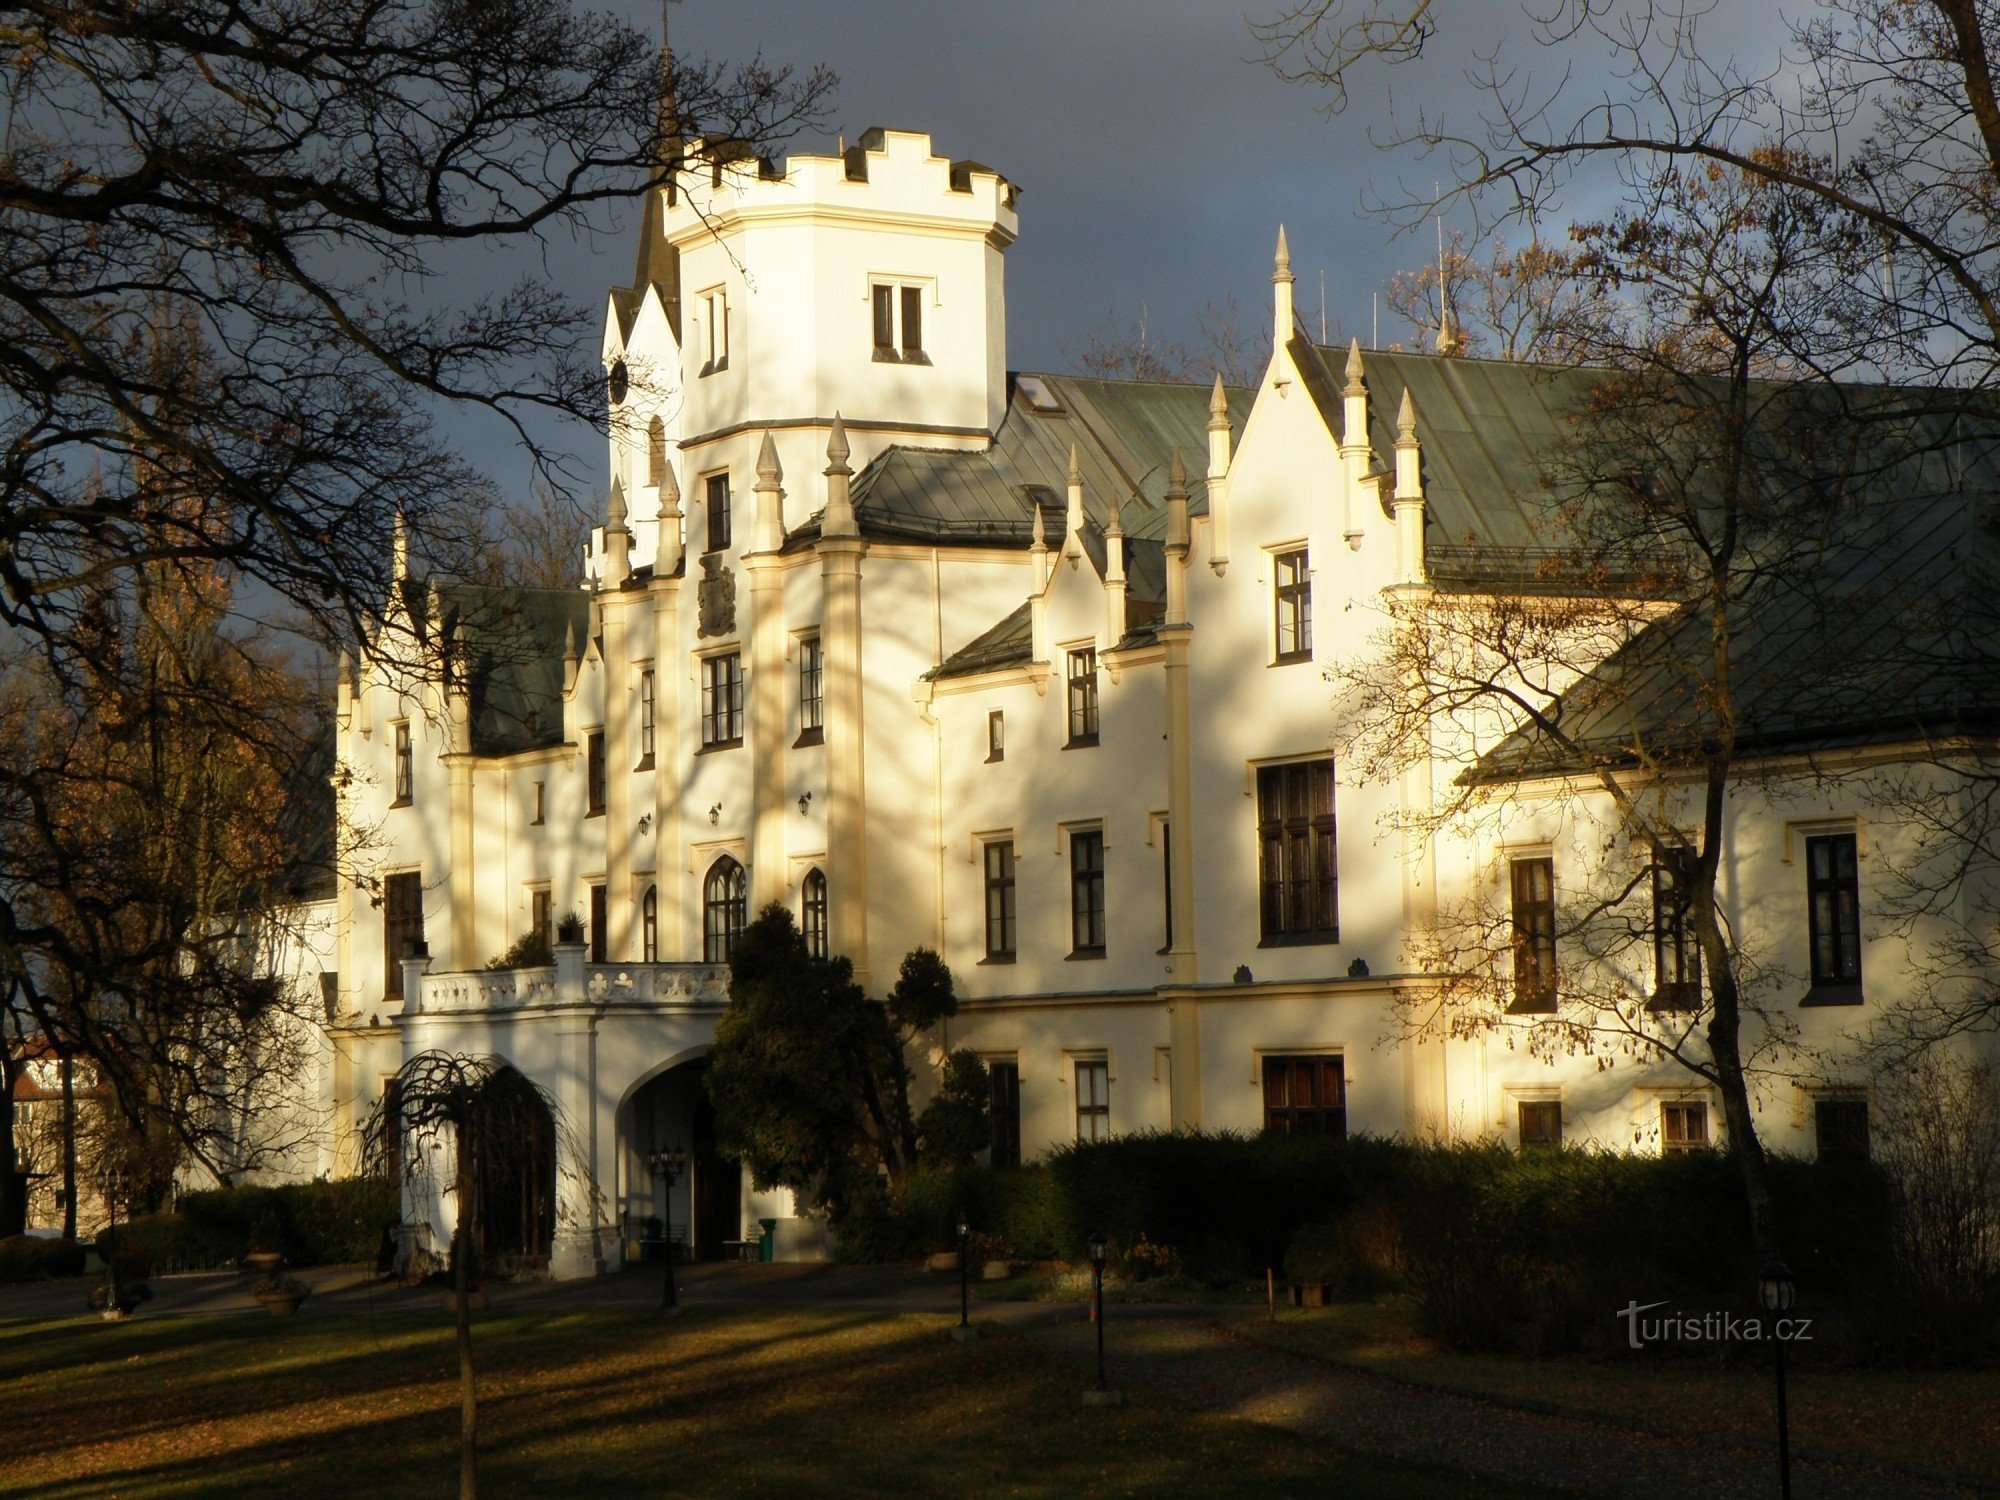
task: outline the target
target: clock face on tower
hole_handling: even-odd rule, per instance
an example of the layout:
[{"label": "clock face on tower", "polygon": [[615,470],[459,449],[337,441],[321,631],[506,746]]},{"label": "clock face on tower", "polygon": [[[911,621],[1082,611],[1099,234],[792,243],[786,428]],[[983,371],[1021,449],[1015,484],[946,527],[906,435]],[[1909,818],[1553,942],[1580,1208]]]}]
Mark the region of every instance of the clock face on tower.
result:
[{"label": "clock face on tower", "polygon": [[623,404],[629,391],[629,377],[625,360],[619,359],[613,363],[608,376],[608,389],[610,401],[614,405]]}]

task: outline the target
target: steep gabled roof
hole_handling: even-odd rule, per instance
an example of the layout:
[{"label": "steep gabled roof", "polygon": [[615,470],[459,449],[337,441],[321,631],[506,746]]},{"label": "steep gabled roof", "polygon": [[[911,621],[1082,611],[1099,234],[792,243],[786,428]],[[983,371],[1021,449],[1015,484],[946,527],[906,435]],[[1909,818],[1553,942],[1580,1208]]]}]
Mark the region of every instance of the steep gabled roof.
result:
[{"label": "steep gabled roof", "polygon": [[[469,666],[472,747],[475,753],[499,755],[563,743],[562,695],[566,645],[573,637],[581,646],[589,623],[590,595],[582,589],[545,589],[449,583],[439,585],[436,597],[444,618],[419,624],[448,636],[454,625],[463,626]],[[419,589],[411,592],[430,613],[428,591]]]}]

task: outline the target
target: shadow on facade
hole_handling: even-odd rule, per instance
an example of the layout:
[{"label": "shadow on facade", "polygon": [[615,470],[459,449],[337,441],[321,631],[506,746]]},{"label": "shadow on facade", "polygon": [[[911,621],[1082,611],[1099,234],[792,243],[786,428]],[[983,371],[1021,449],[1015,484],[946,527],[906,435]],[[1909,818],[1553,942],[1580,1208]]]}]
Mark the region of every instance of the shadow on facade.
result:
[{"label": "shadow on facade", "polygon": [[[701,1057],[667,1069],[635,1087],[620,1107],[618,1119],[620,1146],[620,1231],[626,1260],[652,1260],[670,1252],[683,1260],[708,1261],[724,1257],[742,1241],[743,1175],[740,1164],[717,1150],[715,1112],[704,1087],[708,1059]],[[677,1148],[686,1153],[687,1167],[670,1190],[654,1176],[647,1160],[650,1152]]]}]

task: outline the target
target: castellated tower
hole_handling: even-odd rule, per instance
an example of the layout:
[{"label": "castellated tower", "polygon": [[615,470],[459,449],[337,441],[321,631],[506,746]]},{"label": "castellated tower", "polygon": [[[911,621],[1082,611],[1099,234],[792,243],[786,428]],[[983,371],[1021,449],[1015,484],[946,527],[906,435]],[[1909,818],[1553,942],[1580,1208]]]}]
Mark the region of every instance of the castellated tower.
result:
[{"label": "castellated tower", "polygon": [[[748,155],[662,190],[645,206],[634,285],[609,297],[603,351],[613,415],[611,466],[634,520],[631,565],[645,566],[655,554],[659,491],[669,462],[692,502],[691,474],[752,467],[764,430],[773,431],[784,471],[813,474],[823,463],[833,416],[843,414],[857,473],[884,447],[899,442],[933,448],[984,448],[1001,421],[1006,401],[1004,254],[1018,230],[1015,186],[983,165],[936,156],[927,133],[872,128],[838,155],[797,155],[775,164]],[[819,508],[811,490],[794,489],[785,500],[784,526],[794,529]],[[593,574],[601,571],[602,545],[593,548]]]}]

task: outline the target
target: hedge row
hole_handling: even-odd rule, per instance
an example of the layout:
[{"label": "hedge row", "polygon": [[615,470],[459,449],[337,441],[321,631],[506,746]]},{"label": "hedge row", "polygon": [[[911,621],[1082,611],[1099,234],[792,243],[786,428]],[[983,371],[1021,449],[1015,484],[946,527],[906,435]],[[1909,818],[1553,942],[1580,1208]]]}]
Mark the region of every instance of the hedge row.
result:
[{"label": "hedge row", "polygon": [[183,1195],[175,1212],[146,1216],[118,1225],[114,1234],[122,1251],[144,1252],[158,1271],[232,1266],[255,1249],[276,1249],[292,1266],[374,1260],[384,1227],[401,1216],[398,1185],[384,1178],[348,1178],[266,1187],[238,1186]]},{"label": "hedge row", "polygon": [[85,1263],[85,1251],[72,1241],[23,1234],[0,1239],[0,1285],[70,1277],[81,1273]]},{"label": "hedge row", "polygon": [[[1280,1268],[1303,1230],[1315,1264],[1339,1266],[1339,1279],[1412,1290],[1435,1332],[1466,1348],[1530,1341],[1546,1347],[1574,1347],[1613,1328],[1603,1309],[1668,1297],[1736,1301],[1754,1281],[1755,1262],[1736,1164],[1725,1155],[1706,1153],[1657,1158],[1584,1150],[1517,1152],[1495,1145],[1413,1145],[1379,1139],[1149,1133],[1062,1148],[1041,1164],[1009,1170],[970,1169],[912,1177],[885,1219],[842,1225],[843,1253],[855,1257],[905,1254],[950,1247],[958,1212],[1001,1253],[1022,1259],[1077,1258],[1092,1232],[1105,1232],[1119,1254],[1146,1242],[1149,1265],[1166,1249],[1186,1273],[1215,1285],[1262,1277],[1265,1268]],[[1773,1183],[1794,1272],[1824,1297],[1879,1284],[1888,1262],[1889,1194],[1869,1170],[1778,1158],[1772,1162]]]}]

